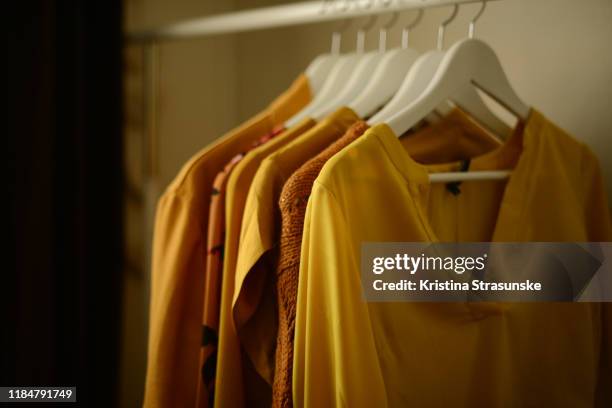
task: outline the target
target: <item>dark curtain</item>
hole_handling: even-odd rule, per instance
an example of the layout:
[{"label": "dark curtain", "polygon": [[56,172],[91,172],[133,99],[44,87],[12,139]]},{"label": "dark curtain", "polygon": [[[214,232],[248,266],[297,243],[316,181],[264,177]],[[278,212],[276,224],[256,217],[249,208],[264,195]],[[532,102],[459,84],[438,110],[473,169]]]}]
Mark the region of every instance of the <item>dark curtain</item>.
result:
[{"label": "dark curtain", "polygon": [[57,1],[19,2],[20,10],[7,9],[5,16],[9,29],[3,62],[7,68],[5,102],[8,102],[8,161],[14,175],[9,183],[9,266],[1,279],[5,315],[4,326],[0,330],[2,338],[1,386],[77,386],[78,405],[116,407],[120,326],[122,255],[122,90],[121,83],[122,9],[120,0],[86,1]]}]

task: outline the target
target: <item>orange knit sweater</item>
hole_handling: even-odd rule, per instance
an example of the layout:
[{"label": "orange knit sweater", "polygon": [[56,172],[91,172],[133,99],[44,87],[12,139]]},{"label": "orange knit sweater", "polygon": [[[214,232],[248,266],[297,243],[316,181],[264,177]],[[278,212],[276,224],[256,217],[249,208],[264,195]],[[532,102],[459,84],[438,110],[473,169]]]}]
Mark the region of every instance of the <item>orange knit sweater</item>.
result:
[{"label": "orange knit sweater", "polygon": [[308,161],[292,174],[284,185],[280,197],[279,203],[282,219],[282,225],[279,249],[279,257],[277,267],[277,288],[278,310],[279,316],[275,368],[273,387],[273,408],[287,408],[292,407],[292,384],[293,350],[300,256],[303,229],[307,203],[314,182],[323,166],[330,158],[365,132],[369,128],[366,122],[360,121],[352,125],[342,137],[328,147],[318,155]]}]

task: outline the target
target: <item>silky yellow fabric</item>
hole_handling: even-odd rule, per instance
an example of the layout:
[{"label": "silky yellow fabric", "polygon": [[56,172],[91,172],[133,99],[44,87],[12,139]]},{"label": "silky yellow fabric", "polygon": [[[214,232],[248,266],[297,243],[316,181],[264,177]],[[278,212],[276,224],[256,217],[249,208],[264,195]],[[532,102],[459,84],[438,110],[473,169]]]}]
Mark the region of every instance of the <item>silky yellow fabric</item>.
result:
[{"label": "silky yellow fabric", "polygon": [[234,280],[241,224],[248,191],[253,179],[260,164],[267,156],[296,138],[315,125],[315,121],[308,118],[262,145],[249,152],[236,166],[230,175],[226,189],[226,226],[224,250],[222,290],[221,298],[218,355],[216,378],[215,399],[215,407],[229,407],[252,406],[252,400],[257,399],[258,390],[244,392],[246,385],[243,380],[249,377],[249,373],[243,370],[240,344],[232,317],[231,309],[234,289]]},{"label": "silky yellow fabric", "polygon": [[610,406],[610,328],[612,315],[609,304],[569,303],[526,303],[482,304],[448,303],[365,303],[360,280],[360,250],[362,241],[506,241],[609,241],[612,237],[610,218],[597,160],[589,149],[566,134],[535,110],[504,146],[472,160],[471,170],[514,168],[510,180],[462,182],[458,196],[448,192],[443,184],[429,184],[427,172],[457,169],[458,163],[428,166],[416,163],[387,125],[377,125],[326,163],[315,183],[307,210],[302,248],[296,325],[293,382],[294,406],[299,407],[347,406],[352,407],[434,407],[457,406],[509,407],[528,406],[583,407]]},{"label": "silky yellow fabric", "polygon": [[276,341],[275,294],[273,287],[274,267],[265,256],[274,246],[280,234],[280,213],[277,202],[284,183],[294,170],[342,135],[359,117],[348,108],[341,108],[290,143],[269,156],[262,162],[250,187],[244,211],[240,236],[240,243],[236,267],[233,303],[234,320],[243,346],[257,371],[267,383],[271,385],[274,363],[274,349]]},{"label": "silky yellow fabric", "polygon": [[202,334],[202,303],[206,250],[206,236],[211,188],[215,176],[235,154],[247,150],[258,139],[271,131],[307,104],[312,99],[306,75],[301,75],[292,86],[265,110],[239,127],[229,132],[216,142],[197,153],[182,169],[159,200],[156,213],[153,246],[147,371],[144,401],[145,407],[194,406],[198,379],[198,357]]}]

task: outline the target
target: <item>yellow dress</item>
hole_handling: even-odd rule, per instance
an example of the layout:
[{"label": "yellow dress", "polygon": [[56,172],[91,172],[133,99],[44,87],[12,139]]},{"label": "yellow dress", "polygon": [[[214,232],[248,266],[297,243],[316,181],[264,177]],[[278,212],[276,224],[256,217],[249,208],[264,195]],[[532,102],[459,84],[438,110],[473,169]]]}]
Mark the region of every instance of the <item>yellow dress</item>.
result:
[{"label": "yellow dress", "polygon": [[538,112],[532,111],[529,118],[502,147],[473,159],[470,170],[514,168],[508,181],[478,181],[461,183],[461,194],[451,194],[443,184],[428,184],[428,172],[456,170],[458,163],[425,166],[414,161],[387,125],[377,125],[326,163],[315,183],[308,203],[301,254],[294,354],[293,393],[295,407],[443,407],[450,406],[517,407],[577,407],[610,406],[611,380],[612,309],[609,304],[579,303],[518,303],[476,304],[454,303],[365,303],[360,280],[360,245],[367,241],[431,242],[440,241],[496,241],[507,242],[552,241],[611,241],[612,229],[601,175],[595,156],[582,144],[573,139]]},{"label": "yellow dress", "polygon": [[300,75],[290,88],[262,112],[202,150],[186,163],[159,200],[156,212],[153,241],[147,371],[144,400],[144,407],[165,407],[172,406],[191,407],[195,405],[199,372],[199,352],[202,339],[202,313],[209,205],[213,179],[232,157],[247,150],[261,137],[267,134],[305,106],[311,99],[309,84],[305,75]]},{"label": "yellow dress", "polygon": [[274,366],[274,350],[276,343],[276,320],[275,305],[276,299],[273,283],[275,267],[269,253],[275,246],[280,237],[280,210],[277,203],[283,186],[288,177],[302,164],[316,155],[345,132],[359,117],[348,108],[341,108],[285,146],[263,160],[250,186],[243,216],[235,273],[235,285],[233,299],[233,315],[242,345],[260,376],[271,386]]},{"label": "yellow dress", "polygon": [[242,352],[232,314],[232,302],[234,290],[235,275],[241,224],[249,187],[262,161],[269,155],[293,140],[315,125],[315,120],[307,118],[298,124],[280,134],[265,144],[256,148],[248,153],[235,167],[230,175],[226,189],[225,228],[225,238],[223,262],[223,272],[221,293],[220,316],[215,392],[215,407],[241,407],[254,400],[259,401],[262,393],[255,378],[257,374],[247,365],[243,365]]}]

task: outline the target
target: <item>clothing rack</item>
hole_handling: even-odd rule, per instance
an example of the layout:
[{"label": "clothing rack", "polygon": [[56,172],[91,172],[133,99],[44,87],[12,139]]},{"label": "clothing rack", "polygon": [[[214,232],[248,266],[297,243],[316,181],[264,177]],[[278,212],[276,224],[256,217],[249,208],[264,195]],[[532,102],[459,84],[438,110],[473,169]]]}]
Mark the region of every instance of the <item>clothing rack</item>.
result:
[{"label": "clothing rack", "polygon": [[499,0],[321,0],[317,1],[308,1],[232,12],[186,20],[165,26],[128,33],[126,39],[131,44],[142,45],[144,66],[143,85],[143,114],[145,125],[144,158],[147,175],[154,179],[156,175],[157,133],[156,129],[159,66],[158,45],[161,41],[179,40],[281,27],[341,20],[403,11],[495,1]]},{"label": "clothing rack", "polygon": [[309,1],[233,12],[192,19],[157,28],[149,29],[129,34],[127,39],[134,42],[145,42],[165,40],[173,40],[242,32],[256,30],[346,19],[407,10],[430,8],[471,3],[482,3],[482,0],[358,0],[352,1],[348,0],[324,1]]}]

